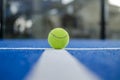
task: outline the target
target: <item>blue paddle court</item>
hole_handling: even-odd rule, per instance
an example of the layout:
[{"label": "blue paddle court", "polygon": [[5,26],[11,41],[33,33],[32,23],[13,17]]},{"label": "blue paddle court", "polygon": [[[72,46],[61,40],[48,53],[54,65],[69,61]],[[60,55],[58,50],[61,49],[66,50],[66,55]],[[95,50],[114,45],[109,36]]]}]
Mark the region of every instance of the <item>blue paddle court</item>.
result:
[{"label": "blue paddle court", "polygon": [[0,80],[120,80],[120,0],[0,0]]},{"label": "blue paddle court", "polygon": [[69,45],[64,49],[57,50],[55,49],[50,48],[49,44],[48,44],[47,40],[37,40],[31,39],[33,40],[1,40],[0,43],[0,79],[3,80],[120,80],[120,41],[100,40],[87,40],[71,39]]}]

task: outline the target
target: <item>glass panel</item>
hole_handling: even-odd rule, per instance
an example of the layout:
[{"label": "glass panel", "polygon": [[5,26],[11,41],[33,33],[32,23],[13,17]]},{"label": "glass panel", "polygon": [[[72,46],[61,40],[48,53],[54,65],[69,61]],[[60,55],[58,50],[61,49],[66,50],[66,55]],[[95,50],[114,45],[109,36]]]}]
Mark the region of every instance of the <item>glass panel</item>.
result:
[{"label": "glass panel", "polygon": [[61,27],[67,30],[72,38],[83,38],[98,39],[100,35],[100,1],[98,0],[4,0],[4,3],[5,7],[4,12],[5,16],[4,17],[4,21],[5,29],[4,38],[47,38],[47,36],[50,30],[57,27]]},{"label": "glass panel", "polygon": [[110,39],[120,39],[120,0],[108,0],[109,12],[109,17],[107,27],[107,38]]}]

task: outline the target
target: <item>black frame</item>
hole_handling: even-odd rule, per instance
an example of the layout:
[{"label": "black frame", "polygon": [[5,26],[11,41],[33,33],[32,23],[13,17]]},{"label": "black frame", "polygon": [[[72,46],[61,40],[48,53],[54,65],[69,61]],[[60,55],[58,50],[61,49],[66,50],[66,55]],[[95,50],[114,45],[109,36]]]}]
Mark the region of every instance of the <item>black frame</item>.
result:
[{"label": "black frame", "polygon": [[3,36],[3,24],[2,26],[3,22],[3,18],[2,20],[3,16],[3,0],[0,0],[0,37],[2,40]]},{"label": "black frame", "polygon": [[0,25],[1,23],[0,28],[0,38],[3,39],[3,0],[0,0]]},{"label": "black frame", "polygon": [[105,38],[106,40],[106,15],[105,14],[106,10],[105,9],[106,5],[105,0],[101,0],[101,18],[100,25],[101,23],[100,35],[100,39],[104,40]]}]

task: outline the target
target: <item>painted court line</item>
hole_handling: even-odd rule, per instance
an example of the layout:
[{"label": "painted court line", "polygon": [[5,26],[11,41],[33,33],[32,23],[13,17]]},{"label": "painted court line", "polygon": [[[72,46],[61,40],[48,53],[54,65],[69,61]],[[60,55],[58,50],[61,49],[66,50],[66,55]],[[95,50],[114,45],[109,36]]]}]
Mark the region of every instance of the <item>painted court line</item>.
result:
[{"label": "painted court line", "polygon": [[[25,80],[101,80],[98,76],[91,71],[80,62],[79,62],[65,50],[58,50],[48,49],[50,50],[45,50],[43,54],[36,63],[33,67],[33,69],[31,69],[30,73],[26,76]],[[50,53],[52,54],[49,54]]]},{"label": "painted court line", "polygon": [[[66,50],[120,50],[120,48],[63,48]],[[0,50],[42,50],[53,49],[51,48],[34,48],[26,47],[14,48],[2,48],[1,46]],[[59,50],[59,49],[58,48],[58,50]]]}]

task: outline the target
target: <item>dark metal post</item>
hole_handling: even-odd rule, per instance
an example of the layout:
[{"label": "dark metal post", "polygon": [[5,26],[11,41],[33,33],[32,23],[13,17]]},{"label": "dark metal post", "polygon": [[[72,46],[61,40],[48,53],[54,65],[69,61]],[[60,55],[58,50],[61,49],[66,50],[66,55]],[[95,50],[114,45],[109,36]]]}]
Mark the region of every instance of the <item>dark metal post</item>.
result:
[{"label": "dark metal post", "polygon": [[0,0],[0,39],[4,38],[3,37],[3,0]]},{"label": "dark metal post", "polygon": [[100,37],[102,39],[106,39],[106,21],[105,8],[105,0],[101,0],[101,20],[100,24],[101,24]]}]

